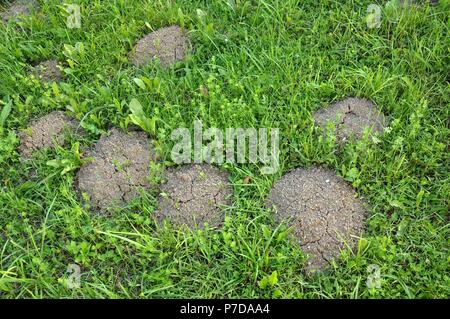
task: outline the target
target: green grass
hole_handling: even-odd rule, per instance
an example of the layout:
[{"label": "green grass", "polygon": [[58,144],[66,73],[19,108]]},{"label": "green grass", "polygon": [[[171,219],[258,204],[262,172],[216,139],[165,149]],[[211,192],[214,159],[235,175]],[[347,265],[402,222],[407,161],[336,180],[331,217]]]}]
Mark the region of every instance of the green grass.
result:
[{"label": "green grass", "polygon": [[[383,6],[380,29],[368,29],[365,21],[366,7],[374,1],[282,0],[160,1],[70,1],[82,5],[82,29],[68,29],[60,1],[41,2],[40,12],[18,24],[0,25],[0,106],[4,114],[0,127],[0,298],[86,298],[181,297],[381,298],[450,298],[449,211],[450,205],[449,0],[434,7],[423,6],[409,11]],[[192,127],[194,119],[201,119],[205,127],[279,127],[281,139],[281,170],[275,175],[260,175],[258,165],[223,165],[231,175],[234,190],[233,204],[225,209],[228,214],[224,228],[189,231],[157,226],[153,217],[158,192],[148,192],[110,216],[97,216],[74,190],[74,171],[61,175],[63,168],[46,165],[49,160],[68,159],[75,169],[80,164],[77,144],[84,151],[110,126],[128,128],[129,102],[134,98],[140,101],[148,117],[156,119],[156,141],[166,165],[170,165],[171,131],[181,126]],[[288,239],[286,227],[275,224],[272,212],[264,207],[265,199],[273,182],[292,168],[326,164],[348,180],[370,204],[370,219],[356,252],[345,251],[330,271],[314,276],[304,275],[304,254]],[[390,126],[382,136],[349,143],[339,152],[332,136],[325,138],[313,127],[312,112],[349,95],[370,98],[390,118]],[[188,29],[194,50],[187,60],[167,69],[151,64],[141,69],[133,67],[127,58],[127,53],[138,38],[155,28],[178,23]],[[30,119],[57,109],[65,110],[80,121],[87,134],[72,137],[65,147],[41,151],[30,160],[22,161],[15,150],[18,145],[17,131],[26,127]],[[30,64],[56,57],[65,67],[66,83],[48,85],[28,76]],[[80,264],[82,276],[80,289],[69,289],[64,282],[68,264]],[[381,289],[367,289],[368,267],[371,263],[380,266]],[[141,89],[133,79],[144,77],[152,81],[151,87]],[[243,183],[245,176],[252,176],[253,184]],[[207,15],[199,19],[197,9],[203,10]]]}]

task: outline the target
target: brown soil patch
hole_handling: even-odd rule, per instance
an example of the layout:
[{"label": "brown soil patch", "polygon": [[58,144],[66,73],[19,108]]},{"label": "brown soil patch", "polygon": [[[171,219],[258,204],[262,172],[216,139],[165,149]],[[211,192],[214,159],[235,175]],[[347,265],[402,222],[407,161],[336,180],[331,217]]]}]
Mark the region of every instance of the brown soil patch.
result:
[{"label": "brown soil patch", "polygon": [[129,55],[131,62],[135,65],[139,67],[144,65],[155,59],[159,59],[162,66],[166,67],[185,58],[188,47],[188,42],[183,30],[178,26],[171,26],[159,29],[145,36],[139,40]]},{"label": "brown soil patch", "polygon": [[220,206],[230,204],[229,198],[233,192],[232,188],[229,182],[229,175],[210,165],[203,164],[201,165],[188,165],[173,169],[168,169],[165,175],[167,182],[161,186],[161,196],[159,202],[159,207],[155,214],[158,220],[161,221],[167,218],[175,225],[186,225],[191,228],[202,227],[206,221],[210,227],[215,227],[220,226],[224,220],[224,216]]},{"label": "brown soil patch", "polygon": [[102,136],[95,145],[93,149],[85,154],[86,157],[93,157],[92,161],[82,166],[77,173],[76,182],[79,190],[85,193],[89,196],[93,206],[103,211],[113,207],[120,207],[138,195],[138,188],[142,188],[146,189],[149,187],[150,165],[150,161],[155,158],[155,153],[151,146],[146,134],[142,132],[137,132],[125,133],[116,129],[111,129],[108,136]]},{"label": "brown soil patch", "polygon": [[30,157],[32,153],[43,148],[53,147],[54,140],[59,145],[63,146],[65,138],[65,133],[71,131],[75,131],[78,126],[77,121],[67,116],[61,111],[54,111],[32,122],[30,126],[19,134],[19,136],[21,143],[18,149],[19,153],[25,158]]},{"label": "brown soil patch", "polygon": [[61,81],[62,77],[62,73],[58,67],[58,61],[56,60],[48,60],[43,62],[42,62],[35,66],[33,72],[38,78],[45,82],[56,82]]},{"label": "brown soil patch", "polygon": [[21,16],[27,16],[31,15],[33,11],[35,11],[39,9],[39,4],[37,0],[17,0],[13,2],[12,2],[10,6],[7,9],[7,10],[1,13],[1,17],[2,21],[6,23],[11,20],[19,20]]},{"label": "brown soil patch", "polygon": [[386,120],[383,114],[368,100],[359,98],[347,98],[315,113],[314,117],[315,121],[320,127],[325,128],[328,122],[334,123],[336,129],[335,133],[336,137],[339,142],[344,142],[353,136],[358,139],[362,137],[365,129],[368,128],[373,132],[381,132],[385,126]]},{"label": "brown soil patch", "polygon": [[329,264],[330,260],[339,256],[340,250],[348,246],[353,248],[357,243],[357,238],[362,232],[367,214],[362,201],[355,198],[356,194],[352,187],[332,171],[324,168],[312,168],[308,169],[297,169],[290,172],[277,181],[270,192],[268,199],[269,207],[274,208],[277,222],[287,222],[288,226],[292,227],[294,239],[298,240],[303,250],[308,257],[306,267],[308,271],[312,272],[325,269]]}]

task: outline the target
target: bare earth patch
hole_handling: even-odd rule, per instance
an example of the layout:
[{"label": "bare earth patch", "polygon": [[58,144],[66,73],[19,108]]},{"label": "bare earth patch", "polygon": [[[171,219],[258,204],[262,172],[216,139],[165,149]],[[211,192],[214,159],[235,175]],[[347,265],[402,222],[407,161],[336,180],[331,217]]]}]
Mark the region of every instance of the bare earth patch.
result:
[{"label": "bare earth patch", "polygon": [[159,201],[158,209],[155,213],[157,218],[160,222],[167,218],[175,225],[186,225],[191,228],[201,228],[206,221],[210,227],[215,227],[220,226],[224,219],[224,215],[221,211],[221,205],[230,205],[229,198],[233,192],[232,188],[229,182],[229,177],[228,173],[222,172],[216,167],[204,164],[205,165],[188,165],[172,169],[168,169],[165,175],[167,182],[161,186],[161,195]]},{"label": "bare earth patch", "polygon": [[2,12],[1,15],[2,21],[6,23],[11,20],[16,20],[16,21],[22,16],[27,16],[31,15],[32,12],[39,9],[39,2],[36,0],[17,0],[13,2],[12,2],[10,6],[8,7],[6,11]]},{"label": "bare earth patch", "polygon": [[33,72],[38,78],[45,82],[57,82],[61,80],[62,78],[62,74],[59,68],[58,67],[58,61],[56,60],[49,60],[42,62],[35,66]]},{"label": "bare earth patch", "polygon": [[126,203],[134,198],[138,195],[138,188],[142,188],[146,189],[149,187],[150,165],[150,161],[155,158],[155,153],[151,146],[146,134],[142,132],[135,132],[125,133],[114,128],[110,130],[108,136],[102,136],[95,145],[95,148],[85,154],[86,157],[93,157],[92,161],[82,166],[77,173],[76,182],[79,190],[87,194],[95,207],[105,212],[108,208],[122,206]]},{"label": "bare earth patch", "polygon": [[145,36],[139,40],[129,55],[130,60],[134,65],[139,67],[144,65],[155,59],[159,59],[162,66],[166,67],[176,62],[185,58],[188,47],[188,42],[183,30],[178,26],[169,26],[157,30]]},{"label": "bare earth patch", "polygon": [[275,218],[278,223],[286,222],[288,226],[292,227],[293,235],[299,242],[303,250],[308,257],[306,268],[309,272],[324,270],[332,259],[339,257],[340,249],[347,247],[354,248],[357,243],[357,237],[362,233],[367,212],[362,201],[356,198],[356,194],[352,187],[332,171],[324,168],[311,168],[307,169],[298,169],[291,171],[275,183],[268,197],[268,206],[275,210]]},{"label": "bare earth patch", "polygon": [[21,155],[26,158],[30,157],[32,153],[43,148],[53,147],[54,140],[59,145],[63,146],[65,138],[65,133],[75,130],[78,125],[77,121],[67,116],[61,111],[54,111],[32,122],[28,128],[18,134],[21,141],[21,143],[18,150]]},{"label": "bare earth patch", "polygon": [[332,122],[335,126],[336,130],[336,137],[339,142],[344,142],[350,138],[350,137],[361,138],[365,129],[369,128],[373,133],[382,131],[386,124],[386,120],[383,114],[377,109],[373,103],[365,99],[357,98],[348,98],[344,100],[333,104],[326,108],[320,110],[314,114],[315,121],[321,128],[325,128],[328,122]]}]

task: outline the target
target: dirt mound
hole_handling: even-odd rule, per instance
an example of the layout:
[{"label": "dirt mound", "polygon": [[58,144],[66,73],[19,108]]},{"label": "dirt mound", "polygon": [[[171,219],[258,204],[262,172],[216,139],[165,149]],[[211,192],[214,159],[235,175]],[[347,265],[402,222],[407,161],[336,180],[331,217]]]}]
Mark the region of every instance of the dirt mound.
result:
[{"label": "dirt mound", "polygon": [[82,166],[77,173],[76,182],[79,190],[87,194],[90,198],[93,205],[103,211],[115,206],[122,206],[127,202],[134,198],[138,195],[138,187],[149,188],[150,165],[150,161],[155,158],[155,153],[151,146],[146,134],[142,132],[132,132],[128,134],[115,129],[108,131],[108,136],[102,136],[95,145],[93,149],[85,154],[86,157],[93,157],[92,161]]},{"label": "dirt mound", "polygon": [[191,228],[202,227],[206,221],[210,226],[216,227],[221,225],[224,219],[224,215],[221,211],[220,205],[230,205],[229,197],[233,192],[232,188],[229,182],[229,175],[212,166],[206,165],[189,165],[178,168],[168,170],[165,175],[167,183],[161,186],[161,194],[158,209],[155,213],[158,220],[161,221],[167,218],[175,225],[186,225]]},{"label": "dirt mound", "polygon": [[42,62],[35,66],[33,72],[38,78],[45,82],[57,82],[61,80],[62,78],[62,74],[59,68],[58,67],[58,61],[56,60],[49,60]]},{"label": "dirt mound", "polygon": [[1,13],[1,17],[2,21],[6,23],[11,20],[16,20],[16,21],[22,16],[27,16],[31,15],[32,12],[38,10],[39,8],[39,2],[36,0],[16,0],[3,12]]},{"label": "dirt mound", "polygon": [[32,153],[43,148],[52,147],[54,141],[61,146],[64,144],[65,134],[70,131],[75,131],[78,126],[77,121],[67,116],[61,111],[54,111],[32,122],[30,126],[19,134],[19,136],[21,143],[18,149],[19,153],[25,158],[30,157]]},{"label": "dirt mound", "polygon": [[344,142],[350,138],[350,137],[361,138],[365,129],[368,128],[373,132],[382,132],[382,131],[386,124],[386,120],[383,114],[368,100],[359,98],[347,98],[315,113],[314,117],[315,121],[320,127],[325,128],[328,122],[330,121],[335,124],[336,132],[335,130],[337,141]]},{"label": "dirt mound", "polygon": [[309,169],[298,169],[291,171],[274,184],[268,198],[268,206],[275,209],[275,217],[278,223],[285,222],[292,228],[294,237],[298,240],[303,250],[308,256],[306,269],[310,272],[322,270],[328,266],[331,259],[338,257],[340,250],[348,246],[353,248],[357,243],[357,238],[362,232],[367,214],[363,202],[355,197],[355,192],[350,185],[336,175],[330,170],[322,168],[311,168]]},{"label": "dirt mound", "polygon": [[145,65],[154,59],[159,59],[162,66],[165,67],[185,58],[188,46],[188,42],[183,30],[178,26],[172,26],[159,29],[145,36],[139,40],[129,55],[131,62],[138,67]]}]

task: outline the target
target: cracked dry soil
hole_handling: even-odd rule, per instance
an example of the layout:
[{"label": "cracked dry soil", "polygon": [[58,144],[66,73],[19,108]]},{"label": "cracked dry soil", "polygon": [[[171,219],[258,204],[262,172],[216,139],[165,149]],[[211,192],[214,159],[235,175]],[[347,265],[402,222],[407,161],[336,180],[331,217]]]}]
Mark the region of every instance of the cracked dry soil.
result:
[{"label": "cracked dry soil", "polygon": [[286,222],[293,231],[293,238],[298,241],[308,258],[306,262],[306,269],[309,273],[326,269],[332,259],[339,257],[340,250],[348,246],[354,248],[358,241],[357,237],[362,233],[367,214],[363,202],[355,197],[356,193],[349,184],[328,169],[318,167],[306,169],[296,169],[288,173],[275,183],[268,196],[268,207],[275,209],[275,218],[278,223]]},{"label": "cracked dry soil", "polygon": [[103,136],[99,139],[94,148],[86,153],[85,157],[92,157],[93,160],[82,166],[77,173],[76,178],[76,183],[79,190],[87,194],[90,198],[92,205],[104,212],[110,208],[122,206],[134,198],[138,195],[138,188],[148,189],[150,186],[149,180],[150,172],[150,161],[156,159],[156,154],[144,132],[132,132],[127,134],[114,128],[108,132],[108,136]]},{"label": "cracked dry soil", "polygon": [[55,111],[33,121],[29,127],[18,134],[21,141],[18,151],[24,158],[29,158],[32,154],[34,152],[43,148],[52,147],[54,141],[61,146],[64,144],[65,137],[64,133],[68,133],[70,131],[75,131],[78,125],[77,121],[67,116],[61,111]]},{"label": "cracked dry soil", "polygon": [[138,41],[135,46],[129,54],[129,59],[135,66],[139,67],[145,65],[154,59],[159,59],[162,67],[166,67],[185,58],[188,48],[188,41],[184,33],[183,29],[178,26],[168,26],[170,27],[165,27],[148,34]]},{"label": "cracked dry soil", "polygon": [[361,138],[366,128],[370,129],[372,133],[381,132],[386,125],[386,120],[383,114],[377,109],[373,103],[368,100],[359,98],[348,98],[344,100],[333,104],[325,108],[320,110],[314,114],[314,120],[321,128],[325,128],[328,122],[330,121],[334,124],[336,129],[335,133],[338,141],[343,142],[352,137],[359,139]]},{"label": "cracked dry soil", "polygon": [[202,227],[206,221],[210,227],[215,227],[220,226],[224,220],[224,216],[220,206],[230,204],[229,198],[233,192],[232,188],[229,182],[229,174],[221,171],[217,168],[213,166],[205,164],[197,165],[188,165],[177,168],[172,168],[167,170],[165,176],[167,183],[161,185],[161,194],[158,205],[158,209],[155,213],[158,220],[160,222],[167,218],[174,224],[179,226],[185,225],[191,228]]}]

